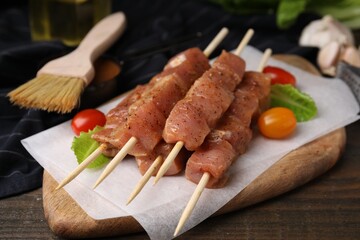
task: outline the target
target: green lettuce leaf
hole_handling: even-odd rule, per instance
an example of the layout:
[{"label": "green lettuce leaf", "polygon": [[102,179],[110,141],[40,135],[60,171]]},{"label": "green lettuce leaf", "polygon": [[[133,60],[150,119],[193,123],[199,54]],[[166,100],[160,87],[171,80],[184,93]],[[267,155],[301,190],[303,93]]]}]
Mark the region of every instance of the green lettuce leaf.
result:
[{"label": "green lettuce leaf", "polygon": [[[93,139],[91,137],[92,134],[102,129],[103,128],[98,126],[88,132],[81,132],[79,136],[80,137],[74,137],[71,148],[74,152],[76,157],[79,164],[85,160],[89,155],[99,147],[99,143]],[[101,154],[100,156],[96,158],[93,162],[88,165],[88,168],[95,168],[100,167],[105,164],[109,162],[109,158]]]},{"label": "green lettuce leaf", "polygon": [[271,107],[285,107],[291,109],[294,113],[298,122],[302,122],[307,121],[313,118],[317,113],[317,108],[315,103],[313,99],[307,94],[300,91],[296,88],[289,84],[276,84],[271,86],[271,95],[270,93],[271,101]]},{"label": "green lettuce leaf", "polygon": [[279,28],[285,29],[291,27],[297,19],[299,15],[305,11],[308,0],[281,0],[279,3],[277,11],[277,17],[276,21]]}]

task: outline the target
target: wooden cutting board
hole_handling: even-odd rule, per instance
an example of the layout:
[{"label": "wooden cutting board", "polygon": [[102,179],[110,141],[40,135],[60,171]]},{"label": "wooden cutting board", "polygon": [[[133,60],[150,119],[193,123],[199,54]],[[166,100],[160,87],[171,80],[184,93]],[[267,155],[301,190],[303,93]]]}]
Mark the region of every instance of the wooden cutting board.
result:
[{"label": "wooden cutting board", "polygon": [[[281,159],[256,179],[214,215],[222,214],[240,209],[260,202],[282,194],[306,183],[329,170],[339,159],[346,143],[346,133],[344,128],[341,128],[299,148],[293,151]],[[132,217],[123,217],[101,220],[95,220],[88,216],[67,193],[64,189],[54,191],[58,183],[45,170],[43,181],[43,202],[44,212],[50,228],[56,235],[69,238],[88,238],[114,236],[143,231],[141,225]],[[319,74],[316,68],[303,58],[292,55],[275,55],[276,58],[315,74]]]}]

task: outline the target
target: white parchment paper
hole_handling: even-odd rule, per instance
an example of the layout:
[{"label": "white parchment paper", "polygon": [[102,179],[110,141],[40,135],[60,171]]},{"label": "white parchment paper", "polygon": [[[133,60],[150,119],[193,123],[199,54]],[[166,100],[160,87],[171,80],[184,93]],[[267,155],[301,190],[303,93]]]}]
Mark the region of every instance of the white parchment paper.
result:
[{"label": "white parchment paper", "polygon": [[[231,177],[227,186],[222,189],[212,190],[208,189],[204,191],[191,216],[184,227],[183,232],[195,226],[215,212],[235,196],[258,176],[283,156],[304,144],[336,129],[347,125],[359,119],[358,115],[359,107],[351,91],[341,79],[327,79],[315,76],[281,62],[271,59],[269,65],[279,66],[292,72],[297,78],[299,88],[313,97],[318,107],[318,114],[315,119],[298,125],[296,132],[291,138],[284,140],[270,140],[256,134],[246,154],[240,156],[230,170]],[[95,219],[102,219],[132,215],[144,228],[152,239],[171,239],[178,221],[183,210],[196,186],[185,179],[183,175],[163,178],[154,187],[152,178],[140,194],[130,205],[126,206],[126,200],[141,176],[133,158],[128,158],[123,160],[109,176],[94,191],[91,187],[104,169],[92,170],[86,170],[64,188],[89,216]],[[29,152],[57,181],[61,180],[77,166],[77,162],[70,148],[73,137],[69,121],[23,140],[22,143]],[[255,70],[263,53],[251,47],[247,47],[241,56],[247,61],[247,70]],[[100,108],[105,113],[119,102],[115,101]]]}]

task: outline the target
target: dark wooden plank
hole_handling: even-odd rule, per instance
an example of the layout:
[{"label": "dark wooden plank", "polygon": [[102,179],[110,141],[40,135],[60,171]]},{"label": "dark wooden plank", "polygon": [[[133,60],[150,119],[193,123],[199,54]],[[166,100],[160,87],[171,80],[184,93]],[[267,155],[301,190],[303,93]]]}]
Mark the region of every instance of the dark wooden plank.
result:
[{"label": "dark wooden plank", "polygon": [[51,233],[48,225],[44,218],[44,214],[42,204],[42,189],[38,189],[28,193],[20,195],[7,198],[0,200],[0,239],[49,239],[49,237],[55,239],[59,239]]}]

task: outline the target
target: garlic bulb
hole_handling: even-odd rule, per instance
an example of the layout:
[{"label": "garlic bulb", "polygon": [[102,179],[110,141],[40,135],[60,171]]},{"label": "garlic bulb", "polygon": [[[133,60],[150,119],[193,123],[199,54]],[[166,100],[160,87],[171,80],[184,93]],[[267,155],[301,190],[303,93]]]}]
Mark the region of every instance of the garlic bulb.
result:
[{"label": "garlic bulb", "polygon": [[309,46],[322,48],[329,43],[335,41],[341,44],[354,45],[354,38],[351,32],[347,27],[343,25],[331,16],[327,15],[322,18],[323,19],[313,21],[303,29],[302,33],[299,40],[299,44],[302,46]]},{"label": "garlic bulb", "polygon": [[354,38],[349,28],[348,28],[330,16],[324,16],[322,19],[311,22],[308,26],[306,26],[302,32],[299,42],[301,46],[319,47],[319,52],[317,58],[317,62],[322,73],[332,76],[336,76],[336,68],[339,61],[344,61],[353,66],[360,67],[360,51],[354,47]]}]

